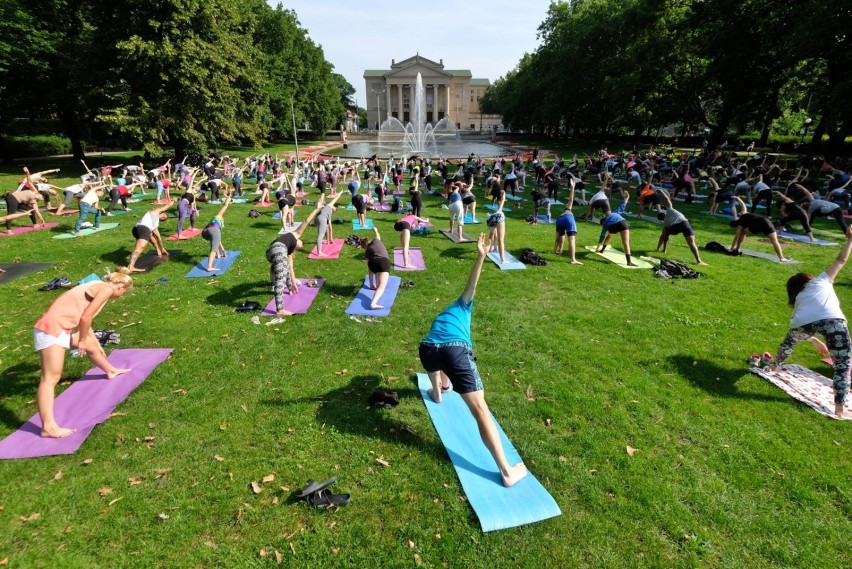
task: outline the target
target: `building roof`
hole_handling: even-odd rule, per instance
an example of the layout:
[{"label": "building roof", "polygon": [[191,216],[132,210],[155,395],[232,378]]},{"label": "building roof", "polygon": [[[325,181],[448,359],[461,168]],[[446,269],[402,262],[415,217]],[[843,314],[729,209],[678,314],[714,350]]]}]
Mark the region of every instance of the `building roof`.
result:
[{"label": "building roof", "polygon": [[472,78],[470,81],[470,85],[473,86],[481,86],[486,87],[490,86],[490,82],[489,79],[485,78]]},{"label": "building roof", "polygon": [[389,70],[365,70],[364,72],[364,76],[365,78],[370,77],[382,77],[391,71]]},{"label": "building roof", "polygon": [[470,70],[447,70],[445,69],[444,71],[449,74],[453,76],[460,77],[472,77],[472,74]]}]

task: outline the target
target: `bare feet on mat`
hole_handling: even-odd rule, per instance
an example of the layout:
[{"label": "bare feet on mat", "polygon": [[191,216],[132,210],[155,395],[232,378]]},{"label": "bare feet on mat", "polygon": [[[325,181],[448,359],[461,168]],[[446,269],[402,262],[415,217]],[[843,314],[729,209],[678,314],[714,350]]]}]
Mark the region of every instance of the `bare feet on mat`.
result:
[{"label": "bare feet on mat", "polygon": [[515,484],[525,477],[528,473],[526,466],[522,462],[510,467],[509,470],[508,475],[502,475],[503,482],[504,486],[509,487]]},{"label": "bare feet on mat", "polygon": [[283,309],[276,312],[276,316],[289,316],[294,315],[294,313]]},{"label": "bare feet on mat", "polygon": [[116,368],[112,371],[107,373],[107,377],[108,379],[112,379],[118,376],[119,375],[125,374],[131,371],[131,368]]},{"label": "bare feet on mat", "polygon": [[433,388],[429,388],[427,392],[432,400],[437,403],[441,403],[442,402],[442,398],[440,392],[436,392]]},{"label": "bare feet on mat", "polygon": [[42,429],[40,435],[41,437],[46,438],[63,438],[68,436],[74,433],[75,429],[64,428],[57,426],[50,429]]},{"label": "bare feet on mat", "polygon": [[208,272],[215,272],[220,270],[216,267],[207,267],[206,270]]},{"label": "bare feet on mat", "polygon": [[371,304],[369,308],[371,309],[369,310],[380,310],[384,309],[384,306]]},{"label": "bare feet on mat", "polygon": [[843,418],[845,417],[844,404],[842,403],[836,403],[835,406],[835,413],[838,418]]}]

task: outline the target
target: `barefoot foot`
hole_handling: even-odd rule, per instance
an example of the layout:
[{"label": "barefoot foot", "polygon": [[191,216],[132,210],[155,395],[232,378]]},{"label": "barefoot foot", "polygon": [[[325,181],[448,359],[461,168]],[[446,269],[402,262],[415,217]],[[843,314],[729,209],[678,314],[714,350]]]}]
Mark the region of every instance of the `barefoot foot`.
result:
[{"label": "barefoot foot", "polygon": [[77,430],[73,429],[65,428],[57,426],[47,429],[42,429],[40,435],[41,437],[46,438],[63,438],[68,436],[72,434]]},{"label": "barefoot foot", "polygon": [[434,389],[433,388],[429,388],[427,392],[432,400],[437,403],[441,403],[442,402],[442,398],[440,393],[436,393]]},{"label": "barefoot foot", "polygon": [[116,368],[112,371],[107,373],[107,377],[108,379],[112,379],[118,376],[119,375],[125,374],[131,371],[131,368]]},{"label": "barefoot foot", "polygon": [[572,259],[571,262],[571,264],[576,265],[582,265],[583,263],[576,260],[577,259]]},{"label": "barefoot foot", "polygon": [[514,485],[526,476],[528,472],[526,467],[523,463],[519,463],[510,467],[507,475],[502,475],[503,482],[504,486],[509,487]]},{"label": "barefoot foot", "polygon": [[216,267],[207,267],[206,270],[208,272],[215,272],[220,270]]}]

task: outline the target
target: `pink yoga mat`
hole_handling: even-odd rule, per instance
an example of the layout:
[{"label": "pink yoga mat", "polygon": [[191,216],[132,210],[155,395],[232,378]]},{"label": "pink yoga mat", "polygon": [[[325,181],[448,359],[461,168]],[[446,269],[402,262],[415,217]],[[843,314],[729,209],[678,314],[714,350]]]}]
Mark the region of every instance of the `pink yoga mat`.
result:
[{"label": "pink yoga mat", "polygon": [[38,227],[34,227],[30,226],[12,229],[11,232],[5,232],[5,228],[0,227],[0,231],[4,231],[0,235],[0,236],[5,237],[13,235],[17,235],[34,231],[38,231],[38,230],[54,228],[59,225],[56,223],[47,223]]},{"label": "pink yoga mat", "polygon": [[404,268],[403,259],[403,248],[394,248],[394,270],[401,271],[421,271],[426,269],[421,248],[413,248],[409,247],[409,262],[417,268]]},{"label": "pink yoga mat", "polygon": [[30,418],[19,430],[0,441],[0,459],[30,458],[75,453],[96,425],[108,419],[114,408],[151,374],[153,370],[169,356],[173,349],[116,349],[108,356],[109,362],[120,368],[132,368],[131,372],[110,380],[106,379],[105,373],[98,368],[93,368],[56,398],[54,412],[58,423],[65,427],[77,429],[75,433],[62,439],[40,438],[41,422],[38,413]]},{"label": "pink yoga mat", "polygon": [[257,202],[253,204],[255,207],[259,207],[264,208],[269,207],[273,205],[273,202]]},{"label": "pink yoga mat", "polygon": [[344,239],[333,239],[331,245],[324,243],[323,246],[323,252],[327,256],[320,256],[316,253],[318,252],[316,245],[308,256],[309,259],[320,260],[338,259],[344,244]]},{"label": "pink yoga mat", "polygon": [[189,228],[182,230],[181,236],[174,234],[165,239],[171,241],[181,240],[185,240],[190,239],[197,236],[201,234],[203,230],[200,228],[191,229],[193,228]]},{"label": "pink yoga mat", "polygon": [[431,227],[434,225],[430,222],[417,222],[415,215],[408,215],[399,219],[398,221],[408,222],[413,228],[416,224],[418,227]]},{"label": "pink yoga mat", "polygon": [[309,195],[307,192],[302,191],[296,193],[295,196],[296,197],[300,198],[305,197]]},{"label": "pink yoga mat", "polygon": [[156,200],[152,202],[153,204],[162,205],[166,205],[170,202],[168,200],[160,199],[161,200]]},{"label": "pink yoga mat", "polygon": [[[313,302],[324,283],[324,279],[315,279],[317,283],[317,287],[309,287],[306,279],[300,279],[302,285],[298,287],[298,291],[296,295],[284,295],[284,308],[287,310],[296,314],[305,314]],[[276,307],[274,297],[264,309],[261,313],[261,316],[275,316],[276,312]]]},{"label": "pink yoga mat", "polygon": [[373,211],[389,212],[391,208],[392,207],[388,204],[384,204],[374,203],[372,207]]}]

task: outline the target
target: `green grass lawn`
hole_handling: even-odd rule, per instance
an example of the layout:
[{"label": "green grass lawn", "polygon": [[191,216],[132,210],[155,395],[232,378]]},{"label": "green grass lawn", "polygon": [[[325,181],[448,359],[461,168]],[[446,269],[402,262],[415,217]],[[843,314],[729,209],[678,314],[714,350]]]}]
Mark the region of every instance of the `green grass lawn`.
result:
[{"label": "green grass lawn", "polygon": [[[362,252],[346,245],[338,261],[311,261],[298,254],[296,276],[328,279],[308,314],[274,326],[256,325],[233,308],[246,299],[266,303],[271,297],[264,251],[280,226],[268,209],[258,220],[247,217],[250,205],[232,205],[222,237],[227,248],[243,251],[229,272],[211,279],[182,278],[209,250],[201,238],[172,244],[185,254],[137,278],[134,291],[108,304],[96,321],[97,327],[119,329],[123,347],[171,347],[175,351],[73,455],[0,463],[0,560],[8,557],[10,567],[253,567],[288,566],[475,567],[848,567],[852,508],[849,424],[828,420],[745,370],[748,353],[775,350],[789,326],[784,281],[795,271],[821,272],[839,249],[784,242],[786,254],[804,262],[796,268],[752,258],[705,254],[704,278],[694,281],[658,280],[647,270],[623,270],[582,249],[597,240],[599,226],[580,221],[578,267],[552,254],[554,227],[523,223],[530,205],[507,215],[507,247],[514,255],[531,246],[548,260],[548,266],[503,272],[486,260],[474,308],[473,338],[490,408],[532,471],[563,509],[560,518],[483,535],[412,380],[419,367],[417,346],[436,314],[460,294],[474,259],[474,245],[455,245],[438,233],[412,239],[423,248],[428,271],[406,274],[417,286],[400,291],[390,316],[377,323],[354,323],[344,313],[365,275]],[[56,262],[53,268],[0,286],[0,437],[12,432],[34,413],[39,367],[31,342],[31,326],[60,293],[37,290],[54,276],[80,277],[128,263],[132,225],[149,206],[137,203],[132,213],[116,218],[119,228],[82,239],[57,241],[49,230],[0,239],[0,261]],[[338,476],[337,490],[352,493],[352,504],[335,511],[317,510],[288,499],[307,480]],[[707,206],[684,206],[702,245],[713,239],[729,245],[733,234],[726,221],[699,214]],[[631,219],[634,255],[653,252],[659,226]],[[366,399],[374,389],[397,390],[402,403],[392,410],[370,409]],[[811,346],[802,344],[792,359],[830,376]],[[390,213],[371,216],[389,247],[397,242]],[[426,197],[426,213],[440,229],[449,223],[438,197]],[[68,357],[62,379],[72,382],[91,367],[88,361]],[[693,261],[681,236],[674,236],[667,258]],[[843,304],[852,302],[849,277],[841,273],[836,288]],[[0,169],[0,186],[8,190],[19,175],[17,167]],[[338,211],[348,225],[335,226],[336,236],[348,236],[354,212]],[[59,186],[77,174],[72,161],[65,161]],[[255,495],[249,484],[271,474],[275,477]],[[770,244],[752,237],[745,246],[770,252]],[[202,205],[203,224],[218,208]],[[816,225],[839,235],[836,227],[821,219]],[[164,236],[174,232],[174,219],[161,226]],[[75,219],[63,216],[59,229],[67,231]],[[306,250],[317,234],[307,230]],[[486,226],[468,226],[471,235]]]}]

